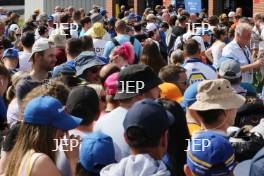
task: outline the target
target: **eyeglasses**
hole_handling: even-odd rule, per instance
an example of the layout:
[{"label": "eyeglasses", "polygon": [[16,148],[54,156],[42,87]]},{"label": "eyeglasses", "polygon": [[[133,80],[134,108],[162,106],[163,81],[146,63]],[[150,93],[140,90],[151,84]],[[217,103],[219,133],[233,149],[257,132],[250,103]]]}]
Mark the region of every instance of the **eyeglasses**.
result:
[{"label": "eyeglasses", "polygon": [[189,85],[189,80],[185,80],[183,81],[178,81],[175,83],[181,83],[185,85]]}]

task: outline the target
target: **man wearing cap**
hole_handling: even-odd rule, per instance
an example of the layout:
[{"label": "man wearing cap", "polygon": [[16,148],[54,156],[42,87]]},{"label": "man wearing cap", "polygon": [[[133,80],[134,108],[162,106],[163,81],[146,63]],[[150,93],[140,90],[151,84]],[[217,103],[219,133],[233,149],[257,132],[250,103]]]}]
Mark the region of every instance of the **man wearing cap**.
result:
[{"label": "man wearing cap", "polygon": [[49,16],[48,19],[48,29],[49,33],[48,31],[49,37],[55,29],[54,18],[53,16]]},{"label": "man wearing cap", "polygon": [[216,80],[205,80],[198,85],[198,93],[196,97],[197,99],[189,108],[192,112],[198,115],[198,120],[201,124],[201,129],[207,130],[214,131],[224,136],[227,136],[227,129],[234,124],[235,116],[236,118],[237,109],[241,107],[245,103],[245,99],[243,96],[236,94],[233,90],[229,81],[224,79],[218,79]]},{"label": "man wearing cap", "polygon": [[160,41],[161,37],[160,39],[160,34],[158,26],[154,23],[148,23],[146,27],[148,37],[154,41],[160,50],[161,50],[160,45],[161,44]]},{"label": "man wearing cap", "polygon": [[235,166],[235,160],[234,151],[231,144],[222,136],[216,133],[212,132],[201,132],[194,138],[190,141],[187,151],[187,163],[184,168],[186,176],[194,176],[192,175],[199,176],[233,176],[233,170]]},{"label": "man wearing cap", "polygon": [[56,63],[55,51],[53,43],[49,42],[49,40],[47,39],[42,38],[42,39],[37,40],[34,44],[32,48],[32,54],[30,58],[30,62],[32,62],[32,69],[29,75],[23,79],[19,81],[16,87],[16,96],[18,97],[18,101],[21,102],[28,92],[29,92],[34,88],[42,83],[45,79],[49,79],[51,76],[48,72],[52,70]]},{"label": "man wearing cap", "polygon": [[229,82],[230,80],[231,85],[235,91],[236,93],[241,95],[246,96],[247,92],[247,90],[246,90],[240,86],[241,81],[242,79],[242,75],[240,67],[240,64],[236,61],[232,59],[228,59],[224,61],[223,61],[220,66],[218,73],[218,75],[220,78],[227,79]]},{"label": "man wearing cap", "polygon": [[165,110],[163,106],[150,99],[143,99],[132,106],[128,111],[126,115],[123,123],[124,131],[124,137],[129,146],[131,150],[131,155],[122,159],[119,163],[109,165],[102,169],[100,176],[116,175],[131,176],[136,176],[140,175],[145,176],[149,175],[170,176],[171,174],[164,163],[161,161],[167,149],[168,138],[167,136],[168,130],[170,126],[174,121],[174,117]]},{"label": "man wearing cap", "polygon": [[[119,74],[118,83],[117,93],[115,95],[114,99],[119,101],[120,106],[113,110],[109,113],[102,117],[98,120],[95,126],[95,130],[104,132],[113,138],[114,143],[119,147],[121,156],[124,157],[128,156],[130,152],[127,144],[126,144],[122,134],[125,132],[122,125],[127,111],[135,102],[145,98],[152,98],[154,99],[159,97],[160,91],[158,87],[162,82],[156,75],[150,67],[145,65],[135,65],[130,65],[121,70]],[[110,124],[116,124],[114,125],[108,125]]]},{"label": "man wearing cap", "polygon": [[132,42],[131,36],[127,35],[126,29],[127,28],[126,23],[126,22],[122,20],[118,20],[115,24],[116,31],[117,33],[117,37],[113,38],[117,41],[108,41],[105,46],[104,55],[103,55],[104,57],[109,58],[111,51],[118,45],[120,45],[124,43],[129,42],[134,46],[135,55],[138,56],[135,58],[139,58],[142,52],[142,48],[141,44],[138,40],[134,38]]},{"label": "man wearing cap", "polygon": [[[93,126],[94,122],[98,119],[100,113],[99,104],[99,99],[97,94],[95,90],[94,89],[87,86],[79,86],[72,89],[67,99],[66,106],[68,111],[70,115],[76,116],[82,119],[82,123],[76,128],[70,131],[69,130],[70,135],[76,135],[81,137],[81,139],[82,139],[93,131]],[[56,159],[56,164],[58,168],[62,172],[64,176],[71,176],[70,171],[70,163],[66,156],[63,152],[59,151]]]},{"label": "man wearing cap", "polygon": [[19,67],[19,63],[18,52],[17,50],[13,48],[8,48],[10,49],[6,49],[3,54],[2,61],[4,65],[9,71],[12,76],[15,72],[16,72]]},{"label": "man wearing cap", "polygon": [[242,23],[238,24],[235,30],[235,36],[234,40],[225,46],[222,52],[222,56],[227,57],[231,57],[238,61],[240,63],[242,74],[242,82],[251,83],[253,82],[253,71],[257,70],[262,66],[264,65],[264,59],[262,58],[254,62],[250,51],[248,47],[251,37],[252,32],[252,28],[249,24],[245,23]]}]

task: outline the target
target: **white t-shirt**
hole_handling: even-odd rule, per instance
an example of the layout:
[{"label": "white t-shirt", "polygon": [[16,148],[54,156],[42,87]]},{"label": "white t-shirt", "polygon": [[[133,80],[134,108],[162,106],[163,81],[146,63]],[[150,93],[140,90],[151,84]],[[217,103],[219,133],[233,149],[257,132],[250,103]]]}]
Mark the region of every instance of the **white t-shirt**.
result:
[{"label": "white t-shirt", "polygon": [[7,122],[10,126],[10,127],[18,121],[19,121],[19,108],[17,100],[17,98],[14,98],[10,103],[7,110]]},{"label": "white t-shirt", "polygon": [[211,50],[213,58],[213,65],[216,66],[218,65],[218,62],[222,55],[222,51],[225,45],[225,43],[223,42],[215,44],[214,43],[211,47]]},{"label": "white t-shirt", "polygon": [[177,37],[176,42],[175,40],[174,50],[176,50],[178,45],[181,43],[183,42],[181,41],[185,42],[189,39],[193,39],[197,41],[200,45],[201,49],[201,52],[204,52],[206,50],[203,39],[202,37],[197,35],[193,35],[193,33],[192,32],[188,32],[184,34],[182,35],[184,36],[181,36]]},{"label": "white t-shirt", "polygon": [[107,41],[103,39],[93,39],[94,50],[96,54],[96,55],[101,56],[103,56],[105,47],[105,45]]},{"label": "white t-shirt", "polygon": [[[250,50],[246,47],[242,49],[237,43],[234,39],[233,41],[232,41],[224,47],[222,54],[222,56],[227,57],[231,57],[233,58],[240,63],[241,66],[244,66],[252,63],[252,56]],[[242,73],[242,82],[249,83],[251,84],[253,81],[253,71],[247,71],[249,72]]]},{"label": "white t-shirt", "polygon": [[204,64],[200,59],[192,58],[193,59],[188,59],[183,66],[186,70],[187,77],[190,82],[188,83],[192,84],[196,82],[199,82],[205,80],[212,80],[217,79],[217,74],[215,69],[211,66]]},{"label": "white t-shirt", "polygon": [[[129,147],[127,143],[126,143],[123,134],[124,136],[124,131],[123,122],[125,118],[127,111],[127,109],[120,107],[118,107],[109,113],[99,118],[99,119],[96,123],[94,129],[94,131],[100,131],[112,137],[114,145],[116,145],[115,150],[116,156],[118,155],[122,157],[120,158],[123,158],[129,155],[130,153]],[[120,152],[119,154],[117,153]]]},{"label": "white t-shirt", "polygon": [[30,61],[29,63],[30,56],[31,58],[31,53],[25,52],[21,51],[23,52],[19,52],[19,70],[22,71],[26,72],[30,72],[32,67],[32,63]]}]

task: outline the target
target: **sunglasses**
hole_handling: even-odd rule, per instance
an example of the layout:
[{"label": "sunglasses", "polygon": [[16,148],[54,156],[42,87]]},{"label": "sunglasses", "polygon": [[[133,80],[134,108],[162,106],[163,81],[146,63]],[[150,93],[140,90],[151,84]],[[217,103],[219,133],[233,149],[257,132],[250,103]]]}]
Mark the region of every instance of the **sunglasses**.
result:
[{"label": "sunglasses", "polygon": [[177,81],[177,83],[181,83],[185,85],[189,85],[189,80],[185,80],[183,81]]}]

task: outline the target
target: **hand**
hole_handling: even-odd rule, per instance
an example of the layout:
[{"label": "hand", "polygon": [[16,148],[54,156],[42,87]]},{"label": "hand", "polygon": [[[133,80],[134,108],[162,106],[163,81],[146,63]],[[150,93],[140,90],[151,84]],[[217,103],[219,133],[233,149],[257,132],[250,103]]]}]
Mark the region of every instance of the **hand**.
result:
[{"label": "hand", "polygon": [[68,158],[70,162],[70,166],[72,175],[76,175],[76,166],[78,162],[79,158],[79,153],[80,143],[81,141],[80,136],[76,136],[72,135],[70,137],[68,131],[66,134],[66,139],[69,139],[67,140],[70,145],[67,145],[64,149],[65,154],[67,158]]},{"label": "hand", "polygon": [[79,157],[79,151],[80,143],[81,141],[80,136],[76,136],[72,135],[70,137],[68,131],[66,134],[66,138],[65,138],[68,142],[69,145],[65,145],[62,147],[64,147],[63,149],[65,153],[66,156],[69,160],[78,161]]},{"label": "hand", "polygon": [[254,62],[254,68],[259,68],[264,65],[264,59],[258,59],[258,60]]}]

